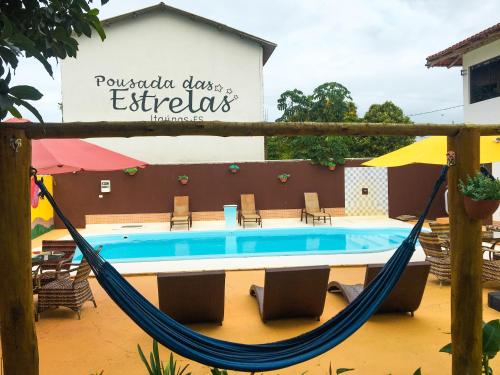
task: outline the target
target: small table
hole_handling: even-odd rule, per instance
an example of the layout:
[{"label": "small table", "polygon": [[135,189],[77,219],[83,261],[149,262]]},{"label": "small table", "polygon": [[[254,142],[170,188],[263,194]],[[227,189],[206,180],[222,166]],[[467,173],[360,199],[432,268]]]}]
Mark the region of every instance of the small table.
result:
[{"label": "small table", "polygon": [[60,263],[61,259],[65,256],[63,254],[38,253],[40,254],[33,254],[32,257],[32,267],[39,266],[44,264],[48,264],[56,266]]}]

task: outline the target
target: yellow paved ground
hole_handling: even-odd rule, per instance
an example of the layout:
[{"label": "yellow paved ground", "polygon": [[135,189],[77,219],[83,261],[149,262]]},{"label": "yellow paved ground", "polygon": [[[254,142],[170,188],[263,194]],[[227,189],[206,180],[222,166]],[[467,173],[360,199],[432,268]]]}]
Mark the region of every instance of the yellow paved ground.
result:
[{"label": "yellow paved ground", "polygon": [[[424,375],[450,373],[451,358],[446,354],[439,353],[439,349],[450,340],[450,286],[444,284],[441,288],[431,275],[421,306],[413,318],[406,315],[380,315],[373,318],[348,340],[324,355],[310,361],[272,374],[327,374],[330,362],[333,367],[352,367],[356,369],[352,374],[381,375],[410,375],[420,366]],[[98,285],[93,278],[91,284],[98,306],[95,310],[91,303],[85,304],[80,322],[72,311],[63,308],[42,314],[41,320],[36,324],[39,343],[41,374],[53,375],[82,374],[88,375],[104,370],[104,375],[147,374],[137,354],[137,343],[149,350],[152,341],[125,314],[120,311]],[[191,327],[205,334],[222,339],[252,343],[267,342],[290,337],[314,328],[321,323],[313,320],[299,319],[262,323],[259,317],[255,300],[247,294],[251,283],[263,284],[264,271],[228,271],[226,281],[225,319],[223,325],[196,325]],[[152,276],[137,276],[128,278],[136,288],[152,302],[157,304],[156,278]],[[346,282],[362,282],[365,268],[359,267],[345,268],[332,268],[330,278]],[[345,306],[343,299],[336,295],[327,295],[323,321],[332,316]],[[498,285],[489,285],[484,287],[484,321],[500,317],[500,313],[486,307],[487,292],[499,287]],[[189,370],[195,375],[209,373],[206,367],[190,362]],[[500,359],[496,358],[492,363],[495,373],[500,371]],[[54,231],[43,237],[60,238],[61,232]],[[161,354],[166,359],[169,353],[167,349],[162,349]],[[32,246],[38,246],[36,239]]]},{"label": "yellow paved ground", "polygon": [[[450,357],[437,351],[450,340],[450,286],[440,286],[432,280],[427,286],[421,307],[413,318],[405,315],[387,315],[374,317],[355,334],[341,345],[316,359],[272,374],[300,374],[307,370],[309,374],[326,374],[330,361],[334,366],[357,368],[355,374],[412,374],[416,368],[422,367],[424,374],[450,374]],[[135,349],[138,344],[147,349],[151,346],[151,340],[123,313],[117,308],[92,278],[91,284],[98,304],[97,310],[89,303],[83,311],[81,321],[70,310],[60,309],[42,314],[41,320],[37,324],[40,354],[41,374],[90,374],[104,369],[104,375],[119,374],[146,374]],[[212,337],[249,343],[268,342],[293,336],[311,329],[321,323],[311,320],[285,320],[263,324],[259,318],[256,303],[248,294],[250,284],[263,282],[264,271],[236,271],[227,273],[225,319],[222,327],[215,325],[196,325],[192,327]],[[133,285],[153,303],[157,303],[156,280],[154,276],[129,277]],[[348,283],[363,280],[364,268],[332,268],[331,277]],[[327,295],[323,321],[340,310],[346,304],[338,295]],[[500,314],[484,305],[484,320],[498,318]],[[193,363],[189,365],[193,374],[205,374],[209,371],[202,366]],[[493,366],[500,372],[500,360],[496,359]],[[163,349],[162,354],[166,359],[168,352]],[[488,289],[484,289],[485,300]]]}]

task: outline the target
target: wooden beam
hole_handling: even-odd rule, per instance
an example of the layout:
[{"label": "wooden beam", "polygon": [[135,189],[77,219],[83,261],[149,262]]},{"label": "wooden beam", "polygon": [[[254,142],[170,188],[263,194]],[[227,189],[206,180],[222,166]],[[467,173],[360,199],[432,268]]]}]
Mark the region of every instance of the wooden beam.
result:
[{"label": "wooden beam", "polygon": [[38,374],[38,351],[34,320],[34,314],[32,288],[31,261],[30,185],[31,142],[26,136],[24,131],[19,129],[3,129],[0,125],[0,276],[0,325],[4,375],[33,375]]},{"label": "wooden beam", "polygon": [[469,218],[464,210],[463,196],[458,190],[458,181],[463,180],[479,172],[480,136],[478,129],[464,129],[455,137],[448,137],[448,150],[456,152],[456,165],[449,168],[448,183],[449,215],[450,219],[451,261],[452,274],[451,287],[451,310],[452,354],[452,374],[457,375],[469,374],[470,375],[481,375],[482,343],[482,276],[481,221]]},{"label": "wooden beam", "polygon": [[451,136],[456,135],[461,129],[480,128],[481,135],[489,135],[500,134],[500,124],[488,125],[466,125],[420,124],[416,125],[408,124],[332,123],[272,123],[260,122],[256,123],[246,122],[196,122],[190,121],[176,122],[159,122],[143,121],[141,122],[91,122],[55,123],[35,124],[31,123],[21,124],[3,123],[1,127],[25,129],[27,136],[32,139],[51,138],[77,138],[110,137],[159,136],[203,135],[220,136],[268,136],[279,135],[286,136],[319,135],[362,136],[378,136],[383,135],[404,136],[417,136],[434,135]]}]

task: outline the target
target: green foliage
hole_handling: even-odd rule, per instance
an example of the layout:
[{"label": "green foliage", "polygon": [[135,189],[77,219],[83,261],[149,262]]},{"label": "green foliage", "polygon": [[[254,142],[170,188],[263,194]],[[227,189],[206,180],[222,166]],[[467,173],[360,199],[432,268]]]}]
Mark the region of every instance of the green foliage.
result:
[{"label": "green foliage", "polygon": [[[408,145],[415,141],[415,137],[407,136],[360,136],[358,137],[346,137],[345,141],[349,150],[349,157],[376,157],[398,149]],[[410,120],[404,113],[402,109],[390,101],[387,101],[382,104],[373,104],[365,114],[362,122],[369,123],[400,123],[411,124]]]},{"label": "green foliage", "polygon": [[133,175],[137,173],[138,172],[138,168],[135,167],[131,168],[127,168],[122,171],[126,174]]},{"label": "green foliage", "polygon": [[177,179],[178,181],[185,180],[189,180],[189,176],[187,175],[179,175]]},{"label": "green foliage", "polygon": [[220,370],[216,368],[214,368],[210,369],[210,371],[211,375],[228,375],[228,374],[227,370]]},{"label": "green foliage", "polygon": [[[92,29],[97,32],[102,40],[106,37],[98,17],[99,10],[91,7],[93,0],[8,0],[1,2],[0,9],[0,120],[4,119],[8,113],[15,117],[21,117],[18,107],[24,107],[34,114],[41,123],[43,120],[40,114],[28,101],[35,101],[41,98],[42,94],[32,86],[23,85],[10,87],[11,73],[17,68],[20,58],[35,58],[44,66],[49,75],[53,77],[53,73],[49,58],[63,59],[69,57],[76,57],[78,49],[78,43],[75,37],[83,35],[91,37]],[[102,6],[109,0],[101,0]]]},{"label": "green foliage", "polygon": [[[355,369],[351,368],[337,368],[335,374],[338,375],[347,372],[353,371]],[[329,367],[329,375],[333,375],[333,371],[330,362]]]},{"label": "green foliage", "polygon": [[191,372],[185,373],[185,372],[189,365],[188,363],[183,367],[177,367],[177,361],[173,357],[173,353],[170,353],[170,359],[166,367],[161,360],[159,355],[158,344],[156,340],[153,340],[153,350],[149,356],[149,363],[144,354],[140,345],[137,346],[139,354],[148,371],[148,375],[191,375]]},{"label": "green foliage", "polygon": [[464,195],[469,197],[475,200],[500,200],[500,179],[493,179],[478,172],[474,177],[468,176],[466,182],[460,181],[459,184],[459,189]]},{"label": "green foliage", "polygon": [[240,170],[240,167],[236,164],[231,164],[229,167],[230,170]]},{"label": "green foliage", "polygon": [[277,176],[280,179],[286,179],[290,178],[290,174],[286,173],[282,173]]},{"label": "green foliage", "polygon": [[[306,95],[301,91],[296,89],[284,92],[278,100],[278,107],[283,113],[277,122],[326,122],[357,121],[356,107],[348,89],[336,82],[330,82],[318,86],[311,95]],[[309,159],[315,164],[327,166],[329,162],[343,164],[347,150],[342,141],[342,137],[325,136],[284,137],[268,137],[266,141],[267,157],[272,160],[287,159]]]},{"label": "green foliage", "polygon": [[[318,86],[311,95],[305,95],[302,91],[295,89],[284,92],[278,100],[278,107],[283,113],[277,122],[358,122],[362,121],[373,123],[411,123],[409,119],[398,106],[388,100],[382,104],[373,104],[362,119],[358,118],[356,106],[347,88],[337,82],[330,82]],[[293,159],[309,159],[315,164],[328,166],[332,163],[343,164],[346,157],[374,157],[390,152],[414,142],[414,137],[379,136],[373,137],[352,137],[318,136],[288,137],[277,136],[266,138],[266,144],[267,158],[272,160]]]},{"label": "green foliage", "polygon": [[[493,359],[500,350],[500,319],[496,319],[486,323],[483,322],[482,341],[482,373],[488,375],[493,375],[493,369],[489,365],[489,360]],[[452,354],[452,345],[453,344],[449,343],[439,350],[445,353]]]}]

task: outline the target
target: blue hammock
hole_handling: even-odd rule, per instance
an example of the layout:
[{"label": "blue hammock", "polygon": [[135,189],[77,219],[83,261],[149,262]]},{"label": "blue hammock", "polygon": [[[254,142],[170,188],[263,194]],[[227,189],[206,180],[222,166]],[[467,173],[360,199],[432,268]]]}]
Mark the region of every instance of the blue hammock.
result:
[{"label": "blue hammock", "polygon": [[346,339],[360,328],[375,312],[397,283],[412,255],[420,232],[433,200],[446,178],[447,167],[444,166],[425,209],[413,229],[386,264],[379,274],[359,296],[335,316],[317,328],[296,337],[271,343],[251,345],[224,341],[202,335],[179,323],[161,311],[144,297],[122,276],[116,271],[110,263],[106,262],[80,234],[63,214],[41,180],[35,177],[35,181],[66,227],[87,260],[101,286],[121,309],[140,327],[153,338],[179,355],[209,366],[225,369],[250,372],[275,370],[297,364],[315,357],[331,349]]}]

